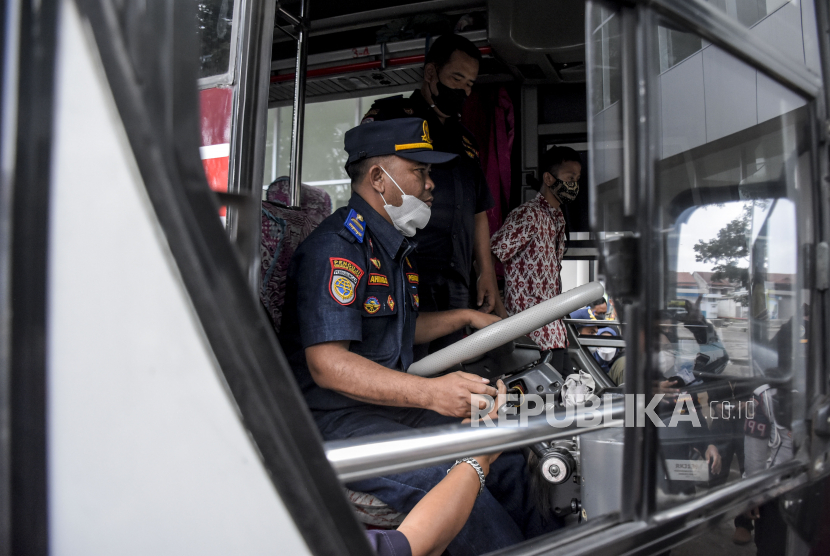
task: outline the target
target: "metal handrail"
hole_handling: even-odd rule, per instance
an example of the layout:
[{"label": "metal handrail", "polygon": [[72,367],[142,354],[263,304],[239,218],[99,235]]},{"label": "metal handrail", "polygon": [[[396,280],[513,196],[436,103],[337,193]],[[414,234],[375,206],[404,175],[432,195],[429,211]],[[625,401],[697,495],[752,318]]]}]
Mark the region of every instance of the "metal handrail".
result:
[{"label": "metal handrail", "polygon": [[[698,513],[723,504],[723,502],[743,492],[757,488],[764,489],[774,480],[781,479],[787,475],[797,475],[807,471],[807,465],[802,461],[793,459],[741,480],[710,493],[699,497],[687,503],[655,513],[651,518],[653,522],[658,524],[680,518],[686,515]],[[783,489],[775,495],[782,493],[790,489]],[[802,483],[806,478],[805,474],[801,479]]]},{"label": "metal handrail", "polygon": [[[292,123],[289,177],[290,181],[288,207],[299,207],[301,202],[302,157],[306,92],[306,73],[308,54],[308,28],[309,6],[310,0],[300,0],[300,16],[296,18],[295,31],[297,35],[297,44]],[[288,13],[281,9],[282,17],[288,17]]]},{"label": "metal handrail", "polygon": [[[510,419],[514,426],[487,427],[483,424],[473,428],[470,424],[451,425],[343,440],[326,442],[324,447],[328,459],[341,481],[350,482],[387,474],[407,471],[463,457],[498,452],[552,439],[569,437],[609,427],[623,427],[624,403],[620,397],[609,404],[602,403],[598,408],[570,410],[573,420],[568,426],[553,427],[544,414],[527,418],[527,426],[520,426],[515,416]],[[559,409],[553,412],[553,417],[563,425],[567,410]],[[581,419],[592,421],[600,420],[601,425],[586,427],[577,426]]]},{"label": "metal handrail", "polygon": [[607,339],[607,337],[595,336],[589,337],[577,337],[580,346],[593,347],[612,347],[625,348],[626,344],[625,340],[619,339]]}]

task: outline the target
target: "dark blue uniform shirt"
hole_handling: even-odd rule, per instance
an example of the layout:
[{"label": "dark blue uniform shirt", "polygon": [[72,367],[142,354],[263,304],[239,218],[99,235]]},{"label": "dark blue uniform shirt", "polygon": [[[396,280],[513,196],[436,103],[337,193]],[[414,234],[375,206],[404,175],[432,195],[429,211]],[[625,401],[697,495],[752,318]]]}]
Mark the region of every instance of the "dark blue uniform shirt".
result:
[{"label": "dark blue uniform shirt", "polygon": [[326,219],[304,240],[295,253],[289,266],[280,341],[310,409],[315,410],[328,410],[367,405],[330,390],[321,388],[312,380],[303,349],[320,343],[335,341],[350,341],[350,351],[391,369],[405,371],[413,361],[412,351],[418,305],[418,273],[410,256],[415,246],[380,215],[360,196],[353,194],[347,207],[339,209]]}]

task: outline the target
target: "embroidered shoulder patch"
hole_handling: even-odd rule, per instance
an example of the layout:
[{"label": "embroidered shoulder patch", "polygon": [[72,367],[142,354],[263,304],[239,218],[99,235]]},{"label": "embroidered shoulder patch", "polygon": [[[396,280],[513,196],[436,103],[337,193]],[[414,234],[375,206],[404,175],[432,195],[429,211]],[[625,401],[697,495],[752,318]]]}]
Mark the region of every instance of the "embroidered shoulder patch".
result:
[{"label": "embroidered shoulder patch", "polygon": [[394,310],[395,304],[395,303],[391,295],[389,295],[387,299],[387,304],[390,310]]},{"label": "embroidered shoulder patch", "polygon": [[389,287],[388,279],[385,275],[373,273],[370,273],[368,285],[379,285]]},{"label": "embroidered shoulder patch", "polygon": [[[382,268],[381,267],[381,264],[379,259],[377,258],[371,258],[370,260],[374,266],[378,269]],[[371,245],[371,238],[370,240],[370,247]]]},{"label": "embroidered shoulder patch", "polygon": [[417,294],[413,294],[413,300],[414,308],[417,309],[419,308],[419,295]]},{"label": "embroidered shoulder patch", "polygon": [[412,266],[407,256],[405,259],[407,265],[411,270]]},{"label": "embroidered shoulder patch", "polygon": [[370,296],[365,300],[364,304],[364,308],[369,314],[373,314],[379,311],[381,307],[380,300],[374,296]]},{"label": "embroidered shoulder patch", "polygon": [[333,299],[342,305],[349,305],[355,300],[358,284],[364,272],[361,268],[351,261],[341,258],[330,258],[331,267],[332,267],[330,279],[329,292]]},{"label": "embroidered shoulder patch", "polygon": [[362,243],[365,231],[365,226],[363,217],[353,209],[351,209],[344,224],[344,225],[356,238],[359,243]]},{"label": "embroidered shoulder patch", "polygon": [[419,282],[419,275],[416,273],[406,273],[407,279],[409,283],[414,284],[418,284]]}]

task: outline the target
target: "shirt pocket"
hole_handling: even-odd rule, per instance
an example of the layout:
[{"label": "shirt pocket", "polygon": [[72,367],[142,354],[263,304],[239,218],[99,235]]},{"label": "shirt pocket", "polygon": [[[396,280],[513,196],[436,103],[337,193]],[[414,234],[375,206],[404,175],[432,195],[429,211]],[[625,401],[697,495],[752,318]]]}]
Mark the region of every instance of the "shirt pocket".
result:
[{"label": "shirt pocket", "polygon": [[366,290],[361,309],[362,318],[362,335],[363,341],[358,344],[352,344],[352,351],[377,363],[387,366],[394,364],[393,360],[400,350],[400,340],[398,336],[398,304],[391,292],[389,287],[373,287]]},{"label": "shirt pocket", "polygon": [[362,316],[371,318],[374,317],[386,317],[396,315],[399,309],[397,301],[394,297],[391,288],[387,287],[367,287],[362,308]]}]

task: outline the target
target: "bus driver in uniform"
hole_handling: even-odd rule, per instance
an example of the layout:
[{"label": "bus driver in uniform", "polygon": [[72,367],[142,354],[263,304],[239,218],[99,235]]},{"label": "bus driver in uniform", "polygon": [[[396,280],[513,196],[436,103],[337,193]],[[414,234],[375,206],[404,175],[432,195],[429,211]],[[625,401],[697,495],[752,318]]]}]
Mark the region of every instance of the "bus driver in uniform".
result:
[{"label": "bus driver in uniform", "polygon": [[[412,256],[416,244],[409,239],[428,222],[434,185],[429,176],[430,164],[446,162],[456,155],[433,151],[427,123],[418,117],[362,124],[346,133],[347,171],[353,183],[350,203],[332,214],[299,246],[289,267],[282,329],[280,339],[306,401],[325,441],[453,423],[471,415],[471,402],[485,409],[486,401],[475,396],[484,394],[495,397],[498,392],[483,378],[460,371],[432,379],[405,373],[413,359],[413,344],[428,342],[468,325],[480,329],[500,319],[496,316],[469,309],[419,314],[419,275]],[[466,524],[447,548],[449,554],[478,554],[508,546],[559,527],[559,521],[546,521],[534,507],[525,460],[520,452],[508,452],[495,461]],[[372,494],[398,511],[407,512],[448,473],[452,460],[440,465],[352,483],[349,488]]]}]

